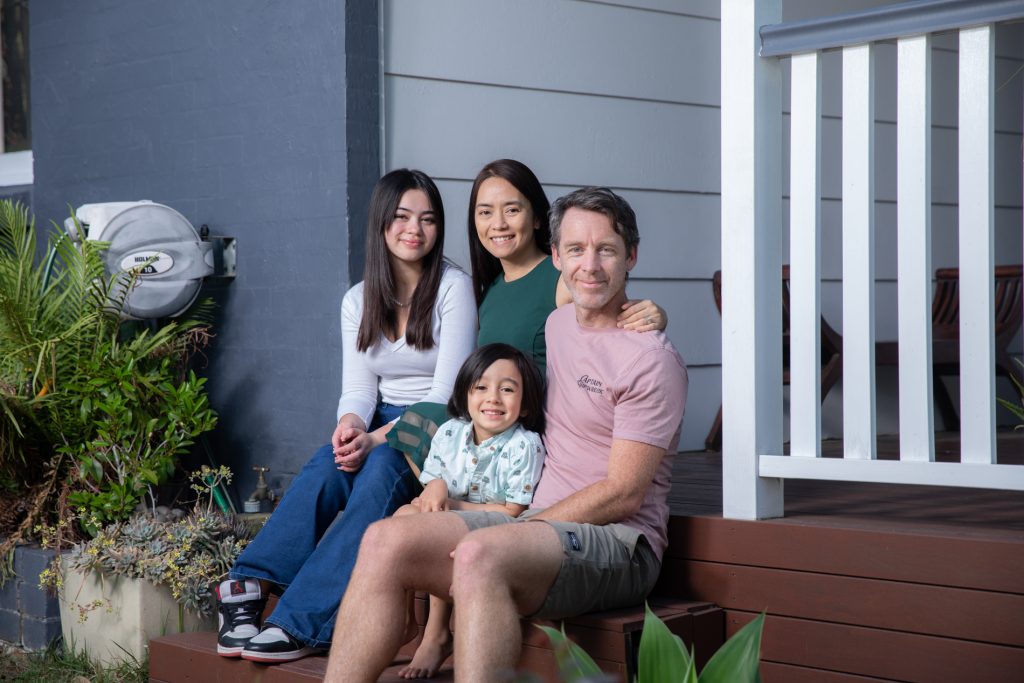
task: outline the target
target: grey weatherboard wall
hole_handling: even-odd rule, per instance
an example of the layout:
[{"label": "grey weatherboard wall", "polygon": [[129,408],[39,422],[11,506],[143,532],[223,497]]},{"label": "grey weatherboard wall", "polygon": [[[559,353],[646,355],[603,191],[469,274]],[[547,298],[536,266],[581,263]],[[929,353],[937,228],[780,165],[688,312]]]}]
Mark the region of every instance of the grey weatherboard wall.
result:
[{"label": "grey weatherboard wall", "polygon": [[212,233],[235,236],[238,241],[238,278],[206,289],[217,300],[215,339],[204,363],[211,400],[222,420],[211,441],[219,460],[236,470],[236,492],[246,497],[256,483],[251,465],[270,465],[270,483],[280,491],[315,449],[330,438],[341,381],[339,303],[350,282],[350,239],[359,245],[364,228],[349,229],[348,220],[365,221],[366,196],[379,167],[378,58],[375,3],[311,0],[301,2],[107,0],[101,3],[54,2],[32,3],[31,48],[34,171],[33,206],[39,225],[65,217],[67,204],[149,199],[175,207],[197,226],[208,223]]}]

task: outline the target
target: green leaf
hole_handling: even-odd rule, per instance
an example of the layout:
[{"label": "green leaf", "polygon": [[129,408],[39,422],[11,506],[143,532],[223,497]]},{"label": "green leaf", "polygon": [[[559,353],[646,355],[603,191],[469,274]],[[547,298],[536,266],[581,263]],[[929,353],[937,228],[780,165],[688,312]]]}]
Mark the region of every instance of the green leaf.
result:
[{"label": "green leaf", "polygon": [[[694,681],[696,674],[691,657],[683,645],[681,640],[671,632],[661,619],[656,616],[647,604],[645,604],[645,616],[642,634],[639,646],[638,665],[638,683],[665,683],[689,679],[688,671],[693,669]],[[686,678],[681,678],[685,672]]]},{"label": "green leaf", "polygon": [[766,614],[762,613],[745,626],[731,638],[718,650],[705,667],[699,677],[700,683],[757,683],[759,676],[760,642]]},{"label": "green leaf", "polygon": [[603,672],[586,652],[566,637],[563,624],[561,631],[541,625],[537,625],[550,639],[555,653],[556,661],[565,683],[581,682],[591,677],[603,677]]}]

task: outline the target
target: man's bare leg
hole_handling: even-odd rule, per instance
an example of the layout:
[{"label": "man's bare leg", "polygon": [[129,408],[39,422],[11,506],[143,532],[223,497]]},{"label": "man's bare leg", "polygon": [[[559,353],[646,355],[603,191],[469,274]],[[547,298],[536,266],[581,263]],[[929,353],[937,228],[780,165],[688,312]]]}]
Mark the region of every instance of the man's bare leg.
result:
[{"label": "man's bare leg", "polygon": [[[402,639],[403,645],[410,642],[415,639],[419,632],[415,616],[415,591],[409,589],[406,593],[406,613],[405,630]],[[417,502],[400,506],[392,516],[397,517],[413,514],[420,514],[421,510]]]},{"label": "man's bare leg", "polygon": [[447,594],[451,585],[451,551],[468,531],[464,522],[453,513],[435,513],[428,515],[411,515],[383,520],[372,525],[364,535],[354,571],[338,614],[325,681],[373,683],[390,663],[402,644],[405,621],[407,590],[422,590],[442,595]]},{"label": "man's bare leg", "polygon": [[464,537],[456,548],[452,582],[452,592],[458,612],[458,622],[455,629],[455,676],[457,681],[480,682],[508,680],[506,676],[517,665],[521,652],[520,615],[533,613],[541,607],[559,571],[564,555],[561,542],[555,530],[544,522],[526,522],[478,530]]}]

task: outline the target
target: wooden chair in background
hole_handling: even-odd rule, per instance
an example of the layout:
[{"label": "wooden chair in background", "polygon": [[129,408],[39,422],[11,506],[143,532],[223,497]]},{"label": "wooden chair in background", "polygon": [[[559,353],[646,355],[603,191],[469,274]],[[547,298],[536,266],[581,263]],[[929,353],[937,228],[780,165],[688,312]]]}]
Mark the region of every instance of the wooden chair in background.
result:
[{"label": "wooden chair in background", "polygon": [[[958,404],[953,400],[941,377],[958,375],[960,370],[960,327],[959,268],[943,268],[935,271],[936,284],[932,308],[933,393],[945,430],[959,430]],[[1007,348],[1020,329],[1022,319],[1022,265],[996,266],[994,274],[995,370],[997,376],[1015,377],[1024,384],[1024,374],[1011,358]],[[898,341],[887,341],[876,343],[876,365],[898,365]]]},{"label": "wooden chair in background", "polygon": [[[821,321],[821,400],[824,401],[828,393],[841,376],[842,368],[841,358],[842,338],[822,316]],[[790,275],[789,266],[782,266],[783,351],[783,383],[787,386],[790,382],[790,346],[789,342],[790,330]],[[705,445],[708,450],[721,451],[722,410],[720,406],[713,424],[705,440]],[[721,271],[715,271],[712,282],[714,299],[720,315],[722,310]]]}]

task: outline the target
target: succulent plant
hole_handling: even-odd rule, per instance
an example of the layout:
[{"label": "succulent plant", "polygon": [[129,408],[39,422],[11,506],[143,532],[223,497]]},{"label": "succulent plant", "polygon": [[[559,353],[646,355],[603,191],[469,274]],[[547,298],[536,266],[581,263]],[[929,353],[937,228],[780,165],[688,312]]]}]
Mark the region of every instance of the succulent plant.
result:
[{"label": "succulent plant", "polygon": [[154,584],[167,586],[175,598],[185,609],[202,616],[211,615],[213,607],[211,586],[223,578],[253,534],[249,527],[217,512],[198,511],[177,520],[167,514],[162,521],[147,514],[139,514],[125,522],[103,526],[94,538],[85,543],[74,545],[67,558],[69,567],[77,572],[97,571],[107,575],[146,579]]}]

